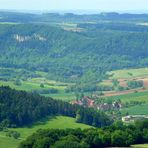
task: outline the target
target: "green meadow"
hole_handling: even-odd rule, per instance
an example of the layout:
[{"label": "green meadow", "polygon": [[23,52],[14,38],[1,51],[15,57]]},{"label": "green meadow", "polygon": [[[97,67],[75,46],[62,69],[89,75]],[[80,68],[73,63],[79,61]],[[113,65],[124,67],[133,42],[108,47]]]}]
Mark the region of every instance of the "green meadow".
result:
[{"label": "green meadow", "polygon": [[127,69],[112,71],[108,72],[109,75],[113,75],[109,78],[112,79],[127,79],[139,77],[146,76],[148,76],[148,68],[139,68],[137,69]]},{"label": "green meadow", "polygon": [[52,94],[43,94],[43,96],[47,97],[51,97],[55,99],[60,100],[67,101],[68,102],[76,99],[76,97],[74,93],[68,93],[60,92],[62,93]]},{"label": "green meadow", "polygon": [[36,90],[42,90],[40,89],[44,90],[51,89],[53,88],[58,90],[58,93],[50,94],[52,93],[48,94],[40,94],[47,97],[53,97],[54,99],[58,99],[66,101],[70,101],[76,99],[75,94],[73,93],[65,93],[65,90],[66,86],[60,85],[55,85],[59,83],[57,81],[56,83],[51,81],[53,83],[48,83],[44,84],[44,88],[41,88],[40,86],[40,82],[36,82],[31,80],[29,81],[24,81],[20,82],[23,83],[19,86],[15,85],[14,82],[15,81],[0,81],[0,86],[10,86],[12,88],[19,90],[31,91]]},{"label": "green meadow", "polygon": [[45,89],[52,88],[60,90],[58,91],[63,91],[65,88],[65,86],[53,86],[46,84],[44,84],[44,88],[41,88],[40,85],[42,83],[37,83],[30,81],[23,81],[22,80],[21,85],[16,85],[15,86],[14,81],[0,81],[0,85],[6,86],[10,86],[12,88],[16,88],[14,89],[21,90],[29,91],[36,90]]},{"label": "green meadow", "polygon": [[7,133],[4,133],[0,132],[0,147],[3,148],[17,148],[19,144],[21,141],[22,140],[17,140],[13,138],[7,137],[4,135]]},{"label": "green meadow", "polygon": [[[67,83],[59,82],[54,80],[50,80],[46,77],[48,77],[48,75],[46,72],[36,71],[33,72],[22,69],[4,68],[0,68],[0,86],[9,86],[12,88],[19,90],[32,91],[47,90],[51,89],[55,89],[59,92],[55,93],[48,93],[46,94],[42,93],[41,95],[49,97],[53,97],[55,99],[59,99],[67,101],[71,101],[71,100],[75,99],[75,97],[74,93],[65,93],[65,88],[68,86],[73,85],[73,83]],[[16,85],[15,83],[16,79],[18,79],[21,81],[21,85]],[[45,86],[43,87],[39,86],[42,84]],[[35,76],[35,77],[32,76],[36,75]]]},{"label": "green meadow", "polygon": [[123,102],[138,101],[140,102],[143,101],[147,103],[148,103],[148,91],[143,91],[145,92],[138,92],[127,94],[120,95],[116,96],[107,97],[108,99],[119,100],[119,99]]},{"label": "green meadow", "polygon": [[19,128],[11,128],[8,130],[13,130],[19,132],[21,135],[21,137],[17,140],[13,138],[9,137],[6,136],[6,132],[0,132],[0,147],[5,148],[17,148],[20,142],[33,133],[40,129],[59,129],[74,128],[72,129],[79,128],[83,129],[90,128],[92,127],[84,124],[78,123],[76,123],[74,118],[67,117],[63,116],[56,116],[58,117],[49,118],[36,123],[36,124],[31,125],[27,127]]},{"label": "green meadow", "polygon": [[137,102],[144,102],[141,105],[137,104],[139,105],[130,106],[127,108],[123,108],[121,111],[121,112],[124,116],[128,111],[128,114],[133,115],[148,115],[148,91],[144,91],[146,92],[138,92],[129,94],[121,95],[117,96],[107,97],[107,99],[118,100],[120,99],[122,103],[128,103],[136,101]]},{"label": "green meadow", "polygon": [[148,115],[148,104],[141,104],[143,105],[138,105],[126,108],[123,108],[121,111],[121,113],[125,115],[128,111],[129,116],[130,115]]},{"label": "green meadow", "polygon": [[148,148],[148,144],[139,144],[135,145],[133,145],[130,147],[137,148]]}]

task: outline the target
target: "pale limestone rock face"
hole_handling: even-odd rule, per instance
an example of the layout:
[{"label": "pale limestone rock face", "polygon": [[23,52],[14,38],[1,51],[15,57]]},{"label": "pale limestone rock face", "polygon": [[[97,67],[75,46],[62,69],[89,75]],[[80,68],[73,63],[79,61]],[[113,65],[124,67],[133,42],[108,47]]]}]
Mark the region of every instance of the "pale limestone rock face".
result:
[{"label": "pale limestone rock face", "polygon": [[46,41],[47,39],[46,38],[41,36],[42,35],[36,34],[34,34],[34,38],[40,41]]},{"label": "pale limestone rock face", "polygon": [[16,34],[15,33],[14,38],[15,40],[19,42],[22,42],[30,40],[32,38],[29,36],[23,36]]},{"label": "pale limestone rock face", "polygon": [[16,41],[19,42],[23,42],[28,41],[32,39],[34,39],[40,41],[44,41],[48,40],[44,37],[38,34],[34,34],[31,36],[24,36],[17,34],[16,34],[13,36]]}]

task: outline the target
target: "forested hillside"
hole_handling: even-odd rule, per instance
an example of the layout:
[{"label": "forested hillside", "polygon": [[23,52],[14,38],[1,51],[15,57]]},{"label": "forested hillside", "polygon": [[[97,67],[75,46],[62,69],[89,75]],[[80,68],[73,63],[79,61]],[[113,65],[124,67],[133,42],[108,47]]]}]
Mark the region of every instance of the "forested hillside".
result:
[{"label": "forested hillside", "polygon": [[76,105],[72,105],[66,102],[53,100],[52,98],[48,98],[42,97],[40,95],[32,93],[28,93],[24,91],[17,91],[12,89],[8,87],[2,87],[4,86],[0,87],[0,130],[3,130],[3,128],[10,127],[15,127],[32,124],[33,122],[38,121],[48,116],[63,115],[71,117],[76,117],[76,121],[82,123],[99,127],[111,124],[112,120],[108,118],[105,114],[94,110],[95,109],[81,107]]},{"label": "forested hillside", "polygon": [[106,77],[105,72],[112,70],[126,68],[132,68],[143,67],[148,66],[148,52],[147,48],[148,42],[148,27],[139,25],[120,24],[116,25],[113,23],[109,24],[104,23],[96,25],[84,24],[80,24],[77,26],[83,28],[82,32],[67,31],[53,25],[25,24],[0,24],[0,35],[1,39],[0,46],[0,66],[4,67],[23,68],[31,70],[37,70],[44,71],[48,72],[49,78],[62,81],[79,81],[77,80],[86,81],[99,81]]}]

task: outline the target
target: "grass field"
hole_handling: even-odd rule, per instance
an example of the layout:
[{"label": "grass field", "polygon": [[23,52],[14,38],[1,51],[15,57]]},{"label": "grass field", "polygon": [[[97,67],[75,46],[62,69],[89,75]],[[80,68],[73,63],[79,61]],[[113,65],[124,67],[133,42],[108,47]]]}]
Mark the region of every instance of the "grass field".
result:
[{"label": "grass field", "polygon": [[116,96],[108,97],[106,98],[114,100],[118,100],[120,99],[122,103],[128,102],[132,101],[145,102],[144,104],[132,106],[133,107],[123,108],[121,111],[121,112],[123,115],[127,113],[127,112],[131,115],[148,115],[148,91],[144,92],[140,92],[128,94]]},{"label": "grass field", "polygon": [[[46,72],[36,71],[33,73],[30,71],[26,71],[27,70],[22,69],[6,68],[4,68],[0,67],[0,86],[9,86],[18,90],[32,91],[37,90],[35,91],[42,90],[54,89],[58,90],[58,93],[52,94],[53,93],[46,94],[42,94],[42,95],[50,97],[52,97],[55,99],[59,99],[67,101],[71,101],[71,100],[75,99],[75,95],[72,93],[65,93],[65,88],[68,86],[73,85],[73,83],[65,83],[47,79],[48,75]],[[15,85],[16,76],[17,77],[19,77],[20,82],[21,80],[21,85]],[[44,88],[42,88],[41,89],[40,84],[44,84]],[[37,77],[30,77],[33,75],[37,75]],[[8,79],[7,81],[2,79]],[[25,74],[23,72],[25,71]],[[25,77],[25,81],[24,79]]]},{"label": "grass field", "polygon": [[140,101],[144,101],[148,103],[148,91],[144,91],[146,92],[138,92],[127,94],[116,96],[107,97],[107,98],[115,100],[118,100],[119,99],[123,102],[137,101],[142,102]]},{"label": "grass field", "polygon": [[1,85],[6,86],[11,86],[9,87],[14,88],[18,90],[32,91],[33,90],[47,89],[50,88],[48,89],[52,88],[57,89],[60,91],[64,91],[65,87],[66,86],[53,86],[46,84],[44,84],[44,88],[42,88],[40,87],[40,83],[37,83],[29,81],[24,81],[20,82],[23,84],[19,85],[15,85],[14,82],[15,81],[0,81],[0,85],[3,86]]},{"label": "grass field", "polygon": [[137,77],[148,76],[148,68],[141,68],[137,69],[127,69],[119,70],[108,72],[108,74],[113,75],[109,78],[112,79],[128,79]]},{"label": "grass field", "polygon": [[126,108],[123,108],[121,111],[122,114],[124,115],[128,112],[129,115],[148,115],[148,104],[142,104],[144,105],[139,105]]},{"label": "grass field", "polygon": [[22,90],[29,91],[38,90],[45,89],[45,90],[53,88],[58,90],[58,93],[52,94],[42,94],[42,95],[47,97],[51,97],[55,99],[58,99],[66,101],[70,101],[76,99],[75,94],[73,93],[65,93],[65,91],[64,91],[66,86],[62,85],[59,85],[59,86],[55,84],[54,86],[53,83],[56,83],[51,81],[50,84],[44,84],[44,88],[42,88],[41,89],[40,84],[39,82],[35,82],[34,80],[32,81],[22,81],[22,84],[19,86],[15,85],[13,81],[0,81],[0,86],[10,86],[10,87],[18,90]]},{"label": "grass field", "polygon": [[113,84],[112,81],[108,80],[110,81],[107,80],[105,80],[101,82],[97,85],[99,86],[103,86],[101,85],[106,86],[111,86],[112,88]]},{"label": "grass field", "polygon": [[5,133],[0,132],[0,147],[3,148],[17,148],[17,147],[21,141],[22,140],[16,140],[13,138],[7,137],[6,138]]},{"label": "grass field", "polygon": [[58,116],[54,118],[49,118],[45,120],[39,122],[29,127],[18,128],[12,129],[12,128],[9,130],[14,130],[20,133],[21,135],[20,139],[18,140],[13,139],[15,138],[11,138],[4,136],[7,134],[4,132],[0,132],[0,147],[5,148],[17,148],[18,144],[24,139],[39,129],[59,129],[74,128],[72,129],[79,128],[83,129],[88,128],[92,127],[84,124],[78,123],[76,123],[74,118],[66,117],[62,116]]},{"label": "grass field", "polygon": [[50,97],[54,98],[54,99],[66,101],[68,102],[76,99],[76,97],[74,93],[63,93],[65,92],[61,93],[63,92],[56,94],[45,94],[42,96]]},{"label": "grass field", "polygon": [[135,145],[133,145],[130,147],[137,148],[148,148],[148,144],[139,144]]},{"label": "grass field", "polygon": [[75,31],[80,32],[85,30],[82,28],[77,27],[77,24],[75,23],[66,23],[62,22],[64,23],[55,23],[56,26],[59,26],[63,29],[69,31]]}]

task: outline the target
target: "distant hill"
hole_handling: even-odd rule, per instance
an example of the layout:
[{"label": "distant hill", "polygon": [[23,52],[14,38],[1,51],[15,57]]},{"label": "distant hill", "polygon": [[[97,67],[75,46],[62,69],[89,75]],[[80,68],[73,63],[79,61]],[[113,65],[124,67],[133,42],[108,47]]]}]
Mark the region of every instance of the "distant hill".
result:
[{"label": "distant hill", "polygon": [[87,13],[86,11],[86,14],[79,12],[76,11],[76,15],[75,13],[74,15],[75,11],[71,11],[72,13],[67,12],[65,11],[57,13],[57,11],[49,12],[40,12],[40,14],[37,10],[37,12],[28,11],[20,12],[9,10],[11,11],[4,11],[0,10],[0,22],[20,22],[24,23],[29,22],[36,22],[36,23],[40,22],[44,23],[51,22],[89,22],[95,21],[96,22],[100,22],[98,21],[103,20],[122,21],[148,21],[148,15],[147,13],[139,14],[139,13],[137,14],[125,12],[120,13],[114,12],[101,12],[95,11],[92,13]]},{"label": "distant hill", "polygon": [[[50,23],[45,25],[46,24],[40,24],[26,23],[24,24],[0,24],[0,35],[1,39],[0,46],[0,66],[5,67],[23,68],[31,70],[39,70],[48,72],[50,79],[54,79],[62,81],[76,81],[80,80],[95,81],[99,81],[107,76],[105,76],[106,71],[125,68],[131,68],[144,67],[148,66],[148,49],[147,51],[148,43],[148,26],[137,25],[125,23],[95,23],[97,24],[81,23],[76,25],[84,30],[79,32],[71,30],[67,31],[60,28]],[[109,14],[112,15],[119,15],[117,14]]]}]

